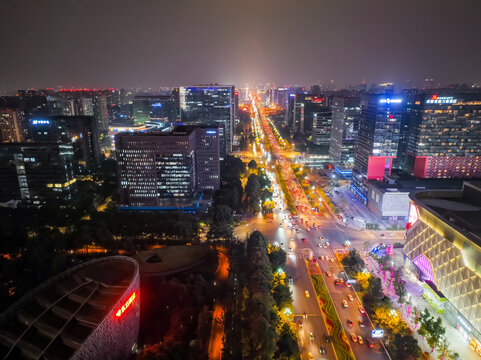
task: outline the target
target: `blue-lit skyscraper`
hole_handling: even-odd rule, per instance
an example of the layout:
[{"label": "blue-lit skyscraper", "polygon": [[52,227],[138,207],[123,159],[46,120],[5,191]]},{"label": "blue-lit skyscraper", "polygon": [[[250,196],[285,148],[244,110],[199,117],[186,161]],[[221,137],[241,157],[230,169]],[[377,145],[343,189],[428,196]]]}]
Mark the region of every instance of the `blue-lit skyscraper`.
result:
[{"label": "blue-lit skyscraper", "polygon": [[224,158],[226,154],[232,151],[234,120],[234,86],[226,85],[207,85],[203,86],[180,87],[179,91],[181,118],[182,123],[188,125],[202,125],[219,124],[219,132],[220,130],[219,142],[221,158]]},{"label": "blue-lit skyscraper", "polygon": [[385,175],[390,175],[393,161],[397,156],[399,140],[400,126],[404,100],[401,95],[391,94],[390,95],[383,94],[379,95],[363,95],[361,99],[361,116],[358,134],[358,140],[355,155],[351,187],[357,196],[366,204],[367,202],[367,180],[373,179],[382,180]]}]

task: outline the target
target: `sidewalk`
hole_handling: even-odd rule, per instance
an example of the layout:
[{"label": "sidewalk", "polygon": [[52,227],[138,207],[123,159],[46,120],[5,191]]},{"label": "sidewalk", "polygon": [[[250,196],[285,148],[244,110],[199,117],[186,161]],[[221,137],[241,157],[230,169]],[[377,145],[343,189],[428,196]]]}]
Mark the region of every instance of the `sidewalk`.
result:
[{"label": "sidewalk", "polygon": [[[478,354],[470,348],[468,343],[461,335],[458,331],[446,318],[443,314],[437,313],[429,303],[424,298],[422,294],[423,292],[422,283],[407,269],[403,266],[403,273],[401,277],[405,283],[407,292],[410,296],[409,302],[411,306],[402,305],[397,302],[397,297],[393,286],[389,291],[389,286],[391,275],[391,271],[387,271],[384,279],[384,272],[379,273],[379,265],[371,256],[367,255],[364,259],[368,270],[373,274],[381,278],[384,293],[391,298],[393,306],[398,309],[403,319],[411,330],[415,331],[419,326],[414,323],[414,319],[413,308],[416,307],[420,312],[427,309],[434,318],[440,317],[446,330],[445,336],[449,343],[449,348],[459,354],[459,360],[479,359]],[[432,353],[426,341],[415,332],[414,336],[418,341],[419,346],[423,352],[431,353],[430,359],[437,359],[437,353]],[[402,253],[396,251],[394,254],[394,261],[397,268],[404,263]]]}]

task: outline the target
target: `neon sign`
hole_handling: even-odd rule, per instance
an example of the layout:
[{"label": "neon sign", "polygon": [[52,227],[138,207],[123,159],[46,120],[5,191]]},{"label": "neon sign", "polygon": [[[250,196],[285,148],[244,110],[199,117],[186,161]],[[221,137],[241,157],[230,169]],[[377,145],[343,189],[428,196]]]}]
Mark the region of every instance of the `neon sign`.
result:
[{"label": "neon sign", "polygon": [[134,301],[136,297],[136,293],[134,291],[132,294],[126,301],[117,311],[115,315],[117,317],[121,317],[125,311],[129,308]]},{"label": "neon sign", "polygon": [[50,121],[48,120],[32,120],[32,124],[35,125],[50,124]]},{"label": "neon sign", "polygon": [[160,103],[154,103],[150,106],[155,107],[160,107],[158,108],[162,107],[162,104]]},{"label": "neon sign", "polygon": [[457,102],[457,99],[455,99],[451,96],[441,96],[433,95],[431,98],[431,99],[426,100],[426,103],[429,104],[452,104]]},{"label": "neon sign", "polygon": [[207,130],[206,133],[208,134],[215,135],[216,133],[216,131],[214,130]]},{"label": "neon sign", "polygon": [[402,100],[403,99],[399,98],[394,99],[388,98],[384,99],[380,99],[379,102],[381,103],[385,103],[389,104],[393,103],[397,103],[397,104],[402,102]]}]

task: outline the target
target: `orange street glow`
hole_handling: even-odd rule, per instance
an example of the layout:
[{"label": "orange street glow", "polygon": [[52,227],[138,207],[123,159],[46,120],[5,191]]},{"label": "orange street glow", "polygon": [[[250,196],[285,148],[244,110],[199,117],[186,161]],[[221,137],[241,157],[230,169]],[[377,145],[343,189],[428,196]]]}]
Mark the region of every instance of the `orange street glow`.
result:
[{"label": "orange street glow", "polygon": [[116,313],[116,317],[121,317],[124,312],[128,309],[135,299],[136,295],[135,291],[127,300],[118,310]]}]

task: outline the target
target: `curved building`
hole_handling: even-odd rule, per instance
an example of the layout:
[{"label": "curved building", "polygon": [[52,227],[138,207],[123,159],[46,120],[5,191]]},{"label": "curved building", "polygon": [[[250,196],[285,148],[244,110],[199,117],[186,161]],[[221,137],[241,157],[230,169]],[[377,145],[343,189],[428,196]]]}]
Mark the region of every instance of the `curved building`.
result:
[{"label": "curved building", "polygon": [[136,346],[139,328],[140,303],[139,282],[139,267],[135,260],[122,256],[112,256],[87,262],[70,269],[49,280],[25,296],[0,315],[0,359],[126,359]]},{"label": "curved building", "polygon": [[424,281],[424,296],[438,312],[444,313],[449,321],[455,326],[472,349],[481,354],[481,182],[465,182],[462,190],[436,190],[416,192],[410,195],[411,201],[410,205],[409,220],[404,251],[412,270],[416,272],[420,280]]}]

